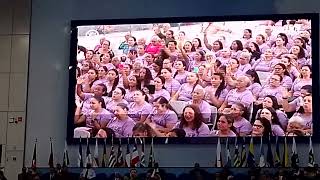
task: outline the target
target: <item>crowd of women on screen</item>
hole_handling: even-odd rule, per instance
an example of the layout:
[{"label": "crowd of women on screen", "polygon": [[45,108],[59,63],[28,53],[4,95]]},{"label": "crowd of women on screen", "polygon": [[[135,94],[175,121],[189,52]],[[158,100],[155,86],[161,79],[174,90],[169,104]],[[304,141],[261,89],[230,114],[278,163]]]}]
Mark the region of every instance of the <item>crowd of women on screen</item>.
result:
[{"label": "crowd of women on screen", "polygon": [[[122,33],[122,42],[112,37],[112,33],[106,34],[96,41],[95,47],[86,43],[78,44],[78,55],[77,78],[75,102],[77,106],[74,119],[74,137],[96,137],[103,138],[113,136],[117,138],[136,137],[229,137],[244,136],[307,136],[312,135],[312,114],[311,21],[302,19],[275,22],[271,21],[261,21],[250,24],[243,22],[239,28],[238,33],[220,24],[211,23],[186,25],[178,28],[171,27],[168,23],[154,26],[151,30],[140,32]],[[135,37],[135,33],[141,37]]]}]

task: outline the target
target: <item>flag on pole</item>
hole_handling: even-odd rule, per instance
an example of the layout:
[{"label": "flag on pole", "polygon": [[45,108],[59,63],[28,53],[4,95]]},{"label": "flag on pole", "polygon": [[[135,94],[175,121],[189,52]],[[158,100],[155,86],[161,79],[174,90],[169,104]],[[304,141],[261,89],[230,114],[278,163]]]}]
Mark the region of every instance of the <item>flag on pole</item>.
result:
[{"label": "flag on pole", "polygon": [[222,163],[221,148],[220,137],[218,137],[218,141],[216,151],[216,165],[215,163],[216,167],[223,167]]},{"label": "flag on pole", "polygon": [[278,139],[278,135],[276,138],[276,146],[275,157],[274,161],[275,160],[274,166],[276,167],[280,167],[281,166],[280,153],[280,149]]},{"label": "flag on pole", "polygon": [[289,154],[288,152],[287,139],[285,135],[284,139],[283,158],[282,163],[282,167],[288,167],[289,165]]},{"label": "flag on pole", "polygon": [[113,135],[111,141],[112,141],[111,144],[111,149],[109,158],[108,167],[115,167],[116,163],[116,159],[114,150],[113,137]]},{"label": "flag on pole", "polygon": [[141,156],[140,167],[146,167],[145,158],[145,139],[144,137],[142,141],[140,138],[141,146]]},{"label": "flag on pole", "polygon": [[295,137],[293,137],[292,150],[291,164],[293,168],[298,167],[299,161],[299,159],[297,150],[296,146]]},{"label": "flag on pole", "polygon": [[116,167],[124,167],[124,161],[122,152],[121,139],[122,138],[119,138],[119,142],[117,154],[117,160]]},{"label": "flag on pole", "polygon": [[260,154],[259,163],[259,167],[265,167],[266,164],[265,163],[264,151],[263,142],[263,136],[261,136],[260,149]]},{"label": "flag on pole", "polygon": [[90,150],[89,143],[89,139],[87,136],[87,141],[86,156],[86,162],[85,163],[86,165],[89,164],[93,165],[92,160],[92,156]]},{"label": "flag on pole", "polygon": [[36,148],[37,144],[37,140],[36,138],[33,152],[32,162],[31,166],[32,168],[36,168],[37,166],[37,159],[36,161],[37,157],[36,159],[37,155],[37,146]]},{"label": "flag on pole", "polygon": [[155,161],[154,153],[153,140],[153,136],[152,138],[150,148],[149,158],[148,167],[154,167]]},{"label": "flag on pole", "polygon": [[78,157],[78,167],[84,168],[83,167],[83,161],[82,148],[81,137],[79,138],[79,142]]},{"label": "flag on pole", "polygon": [[54,166],[53,153],[53,149],[52,140],[50,136],[50,152],[48,164],[50,168],[53,168]]},{"label": "flag on pole", "polygon": [[226,162],[225,167],[231,167],[231,156],[229,144],[229,138],[227,138],[226,143]]},{"label": "flag on pole", "polygon": [[310,167],[314,167],[315,161],[313,149],[312,140],[310,135],[309,140],[310,140],[309,143],[309,156],[308,160],[309,158],[308,162],[308,166]]},{"label": "flag on pole", "polygon": [[247,167],[255,167],[255,163],[254,150],[253,137],[251,137],[249,148],[249,150],[247,160]]},{"label": "flag on pole", "polygon": [[274,162],[273,157],[271,144],[270,135],[269,136],[268,142],[267,157],[267,165],[266,163],[267,167],[274,167]]},{"label": "flag on pole", "polygon": [[131,167],[131,158],[130,145],[130,141],[128,136],[127,141],[126,156],[125,157],[126,163],[126,167]]},{"label": "flag on pole", "polygon": [[63,157],[63,164],[62,162],[63,167],[68,167],[70,163],[69,159],[67,146],[67,142],[65,140],[65,145]]},{"label": "flag on pole", "polygon": [[246,148],[245,141],[245,137],[243,137],[243,139],[241,151],[241,162],[240,167],[244,167],[247,165],[245,164],[246,158]]},{"label": "flag on pole", "polygon": [[99,157],[98,142],[98,138],[96,138],[95,146],[94,155],[93,161],[92,164],[93,162],[92,166],[95,167],[99,167]]},{"label": "flag on pole", "polygon": [[237,141],[237,137],[235,140],[235,145],[234,160],[234,167],[240,167],[241,161],[240,160],[239,153],[239,149]]},{"label": "flag on pole", "polygon": [[137,145],[137,141],[135,138],[135,141],[132,152],[131,159],[131,167],[138,167],[139,161],[139,155]]},{"label": "flag on pole", "polygon": [[107,152],[106,143],[106,139],[104,139],[103,151],[102,162],[101,163],[101,167],[107,167],[107,163],[106,165],[107,161]]}]

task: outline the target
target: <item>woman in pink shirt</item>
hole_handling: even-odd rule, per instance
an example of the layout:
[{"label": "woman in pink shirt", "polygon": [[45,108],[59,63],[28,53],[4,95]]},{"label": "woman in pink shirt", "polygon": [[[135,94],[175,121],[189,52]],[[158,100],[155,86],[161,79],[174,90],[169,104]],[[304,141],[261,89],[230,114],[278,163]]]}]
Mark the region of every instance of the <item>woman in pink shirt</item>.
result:
[{"label": "woman in pink shirt", "polygon": [[158,38],[159,39],[157,36],[153,36],[151,39],[151,41],[147,46],[145,50],[146,53],[153,55],[159,54],[160,52],[161,46],[158,42]]}]

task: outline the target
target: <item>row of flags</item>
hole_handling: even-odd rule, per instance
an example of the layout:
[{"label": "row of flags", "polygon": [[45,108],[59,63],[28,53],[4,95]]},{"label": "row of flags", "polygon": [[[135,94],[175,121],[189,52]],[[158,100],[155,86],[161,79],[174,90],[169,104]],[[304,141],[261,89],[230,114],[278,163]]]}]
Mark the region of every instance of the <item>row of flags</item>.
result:
[{"label": "row of flags", "polygon": [[[225,148],[226,161],[223,165],[222,150],[220,139],[219,137],[216,150],[216,157],[215,166],[218,167],[289,167],[289,155],[287,141],[287,137],[284,137],[284,139],[282,159],[280,153],[280,145],[278,137],[276,137],[276,145],[274,153],[271,147],[270,135],[269,137],[267,147],[267,153],[265,158],[263,139],[261,136],[260,145],[260,151],[257,164],[254,149],[253,136],[250,140],[248,153],[246,147],[245,140],[244,138],[241,144],[238,143],[238,138],[235,139],[234,150],[234,156],[232,160],[230,148],[229,140],[227,137]],[[98,139],[96,139],[93,157],[91,153],[89,144],[89,140],[87,137],[86,156],[83,156],[82,147],[81,137],[79,141],[78,158],[77,167],[85,167],[89,162],[94,167],[147,167],[145,157],[145,139],[136,138],[132,147],[128,138],[125,155],[122,150],[121,138],[119,141],[117,152],[115,152],[115,145],[112,138],[110,153],[108,159],[106,140],[104,138],[102,160],[99,159],[98,143]],[[296,146],[295,138],[293,136],[291,155],[291,167],[299,167],[299,158]],[[310,136],[309,143],[308,166],[313,167],[315,163],[312,141]],[[149,154],[148,167],[154,167],[155,161],[153,139],[152,139]],[[62,166],[67,167],[70,165],[67,144],[65,141]],[[50,137],[50,154],[48,163],[49,167],[54,167],[54,163],[52,139]],[[36,168],[37,156],[37,139],[34,148],[31,167]],[[140,154],[138,148],[138,139],[141,145],[141,149]],[[241,152],[239,146],[239,145],[241,145]]]},{"label": "row of flags", "polygon": [[[106,140],[104,138],[102,159],[99,159],[98,139],[96,139],[94,151],[92,156],[89,144],[89,140],[87,137],[86,152],[85,156],[83,156],[82,140],[80,137],[79,141],[78,156],[77,161],[78,159],[77,166],[80,167],[85,167],[89,163],[93,167],[154,167],[155,163],[154,147],[153,142],[153,137],[152,139],[149,153],[149,157],[148,166],[146,165],[145,154],[145,139],[137,138],[132,146],[127,140],[126,151],[124,155],[122,148],[121,139],[119,139],[119,143],[118,145],[117,152],[115,152],[115,145],[112,138],[111,146],[109,156],[107,154],[107,149]],[[63,159],[62,166],[67,168],[70,164],[67,145],[65,141],[65,146],[63,155]],[[37,141],[36,139],[34,147],[31,167],[36,169],[37,165]],[[50,151],[48,163],[49,167],[54,167],[53,146],[51,137],[50,140]],[[138,139],[141,145],[141,150],[139,153],[138,144]]]},{"label": "row of flags", "polygon": [[[285,137],[283,147],[283,154],[281,160],[280,149],[280,145],[278,137],[276,137],[276,147],[274,153],[273,152],[270,141],[270,137],[269,136],[267,147],[267,153],[265,158],[263,142],[263,138],[261,136],[260,145],[260,154],[258,160],[258,164],[256,161],[254,152],[254,148],[253,137],[250,138],[248,153],[246,149],[245,138],[242,142],[241,146],[241,150],[240,152],[238,140],[236,137],[234,148],[234,152],[233,165],[230,150],[229,141],[227,137],[225,148],[226,162],[227,163],[223,164],[222,159],[222,150],[221,145],[220,138],[218,138],[216,153],[215,167],[251,167],[249,168],[256,167],[289,167],[289,155],[287,141],[287,137]],[[299,167],[299,158],[295,140],[294,136],[293,139],[291,154],[291,167]],[[308,167],[314,167],[315,161],[313,149],[312,140],[310,136],[309,143]]]}]

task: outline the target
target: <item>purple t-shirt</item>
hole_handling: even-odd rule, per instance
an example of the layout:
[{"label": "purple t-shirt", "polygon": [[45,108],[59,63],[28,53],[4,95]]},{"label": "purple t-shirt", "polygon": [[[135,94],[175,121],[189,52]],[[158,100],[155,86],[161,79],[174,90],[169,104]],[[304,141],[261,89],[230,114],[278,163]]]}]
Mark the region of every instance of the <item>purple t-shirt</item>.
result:
[{"label": "purple t-shirt", "polygon": [[309,129],[313,127],[312,116],[313,115],[307,115],[299,113],[296,113],[292,116],[298,116],[302,118],[304,122],[303,126],[305,127],[303,128],[307,128]]},{"label": "purple t-shirt", "polygon": [[106,78],[104,79],[99,79],[95,81],[94,81],[92,86],[95,86],[99,84],[106,84],[108,81]]},{"label": "purple t-shirt", "polygon": [[[287,127],[288,123],[288,119],[286,114],[282,111],[277,109],[276,111],[277,115],[278,118],[282,128],[283,129],[285,130]],[[256,118],[260,117],[259,116],[259,113],[260,115],[262,109],[260,109],[257,111]]]},{"label": "purple t-shirt", "polygon": [[236,51],[235,53],[235,51],[231,51],[231,58],[233,58],[237,59],[241,56],[239,55],[243,52],[240,50]]},{"label": "purple t-shirt", "polygon": [[166,89],[170,94],[175,91],[178,91],[181,85],[176,79],[172,79],[171,82],[166,82],[164,86],[165,86]]},{"label": "purple t-shirt", "polygon": [[236,137],[237,135],[231,130],[229,131],[228,135],[222,135],[224,136],[220,135],[220,130],[212,130],[210,134],[210,136],[219,137],[217,136],[224,137]]},{"label": "purple t-shirt", "polygon": [[144,103],[142,106],[137,106],[135,102],[133,102],[129,104],[129,109],[128,113],[129,117],[133,119],[135,121],[140,121],[141,116],[144,115],[148,116],[152,111],[152,107],[149,103],[145,102]]},{"label": "purple t-shirt", "polygon": [[[209,103],[203,100],[202,101],[199,105],[200,106],[198,106],[202,115],[205,120],[210,120],[211,114],[211,107]],[[192,104],[192,100],[187,103],[189,105],[191,105]]]},{"label": "purple t-shirt", "polygon": [[206,62],[205,61],[195,62],[197,61],[192,61],[189,65],[189,70],[190,72],[194,71],[195,68],[199,68],[199,66],[204,65],[205,65]]},{"label": "purple t-shirt", "polygon": [[135,91],[131,91],[127,89],[126,88],[126,93],[124,99],[129,103],[133,102],[133,96]]},{"label": "purple t-shirt", "polygon": [[281,54],[287,54],[289,52],[287,48],[285,47],[280,48],[278,47],[272,47],[271,50],[272,50],[274,55],[277,56]]},{"label": "purple t-shirt", "polygon": [[252,94],[256,97],[258,97],[259,93],[261,92],[262,88],[261,84],[257,83],[254,83],[250,85],[247,89],[252,92]]},{"label": "purple t-shirt", "polygon": [[309,61],[305,58],[300,58],[296,60],[298,61],[297,62],[299,66],[307,65],[311,65],[311,61]]},{"label": "purple t-shirt", "polygon": [[233,89],[231,90],[230,90],[226,98],[228,105],[232,106],[234,104],[239,103],[243,104],[246,108],[251,107],[249,106],[253,103],[254,99],[252,92],[248,90],[246,90],[242,92],[238,92],[237,89]]},{"label": "purple t-shirt", "polygon": [[[213,86],[208,86],[206,87],[205,88],[205,96],[204,98],[207,102],[212,103],[211,98],[210,100],[211,94],[215,95],[216,91],[216,87],[215,89]],[[226,88],[222,90],[219,96],[218,98],[217,96],[218,100],[219,100],[223,102],[225,99],[228,93],[228,91]]]},{"label": "purple t-shirt", "polygon": [[[84,103],[83,101],[82,112],[84,114],[88,113],[91,111],[90,102],[92,97],[93,99],[94,95],[93,93],[83,93],[84,95],[84,101],[83,99]],[[104,102],[107,102],[109,98],[105,96],[102,96],[102,97],[104,100]]]},{"label": "purple t-shirt", "polygon": [[284,136],[285,134],[283,130],[280,125],[276,124],[272,124],[271,126],[272,132],[274,136]]},{"label": "purple t-shirt", "polygon": [[[95,119],[96,119],[99,124],[104,123],[108,123],[112,118],[112,114],[108,111],[106,109],[102,109],[102,111],[97,115]],[[91,110],[89,113],[85,114],[86,118],[86,126],[92,128],[94,128],[94,126],[92,114],[93,114],[94,110]]]},{"label": "purple t-shirt", "polygon": [[291,79],[293,79],[297,78],[300,74],[296,67],[292,66],[289,71],[289,76],[290,74]]},{"label": "purple t-shirt", "polygon": [[179,93],[179,96],[177,100],[182,101],[190,101],[192,98],[192,93],[193,89],[199,88],[203,88],[198,84],[194,87],[196,88],[192,88],[195,86],[193,85],[188,84],[190,83],[186,83],[182,85],[181,86],[178,91],[177,93]]},{"label": "purple t-shirt", "polygon": [[[289,90],[292,88],[292,83],[293,85],[291,77],[286,75],[283,77],[283,79],[280,84],[282,86]],[[267,82],[269,82],[271,77],[274,75],[272,74],[267,78]]]},{"label": "purple t-shirt", "polygon": [[[200,127],[198,128],[200,129],[192,129],[188,127],[183,127],[183,129],[186,133],[186,137],[206,137],[210,135],[210,131],[208,126],[204,123],[202,123]],[[174,128],[179,128],[180,124],[180,122],[178,122]]]},{"label": "purple t-shirt", "polygon": [[225,58],[221,57],[216,59],[220,61],[222,65],[228,65],[230,60],[232,59],[230,58]]},{"label": "purple t-shirt", "polygon": [[294,99],[294,100],[289,103],[289,105],[294,107],[294,110],[295,108],[297,112],[302,105],[303,107],[303,98],[300,96]]},{"label": "purple t-shirt", "polygon": [[252,69],[252,66],[248,63],[249,64],[241,65],[240,63],[238,70],[242,72],[242,74],[245,74],[248,70]]},{"label": "purple t-shirt", "polygon": [[185,72],[182,74],[177,73],[175,77],[173,78],[176,80],[181,84],[187,83],[186,82],[186,81],[188,73],[187,71],[183,71]]},{"label": "purple t-shirt", "polygon": [[264,44],[259,45],[260,52],[263,54],[267,49],[271,49],[270,48],[266,43],[262,43]]},{"label": "purple t-shirt", "polygon": [[295,97],[299,97],[301,95],[300,91],[303,86],[308,85],[312,85],[312,79],[305,81],[307,80],[303,80],[298,78],[298,79],[295,80],[292,85],[291,91],[293,91],[293,96]]},{"label": "purple t-shirt", "polygon": [[277,87],[273,87],[267,86],[263,88],[259,95],[258,100],[261,100],[262,101],[267,95],[271,95],[276,97],[279,104],[281,104],[282,100],[282,96],[283,88],[285,88],[281,86]]},{"label": "purple t-shirt", "polygon": [[129,117],[125,120],[119,120],[118,118],[114,118],[108,123],[107,127],[112,129],[115,133],[116,138],[129,137],[133,136],[132,135],[132,130],[135,125],[135,122]]},{"label": "purple t-shirt", "polygon": [[277,64],[279,60],[273,59],[269,61],[264,60],[260,59],[256,61],[252,67],[254,70],[258,71],[267,72],[271,72],[273,67]]},{"label": "purple t-shirt", "polygon": [[111,99],[110,98],[108,102],[106,102],[106,109],[109,111],[113,113],[114,111],[115,106],[120,103],[124,103],[124,104],[128,105],[128,102],[127,101],[123,99],[119,102],[117,102]]},{"label": "purple t-shirt", "polygon": [[248,135],[250,134],[252,130],[252,126],[250,122],[244,118],[239,119],[241,120],[234,121],[233,125],[235,128],[238,134],[244,134]]},{"label": "purple t-shirt", "polygon": [[160,128],[158,127],[165,128],[169,128],[165,125],[169,124],[174,125],[178,122],[178,118],[176,113],[175,112],[171,110],[167,110],[164,114],[157,114],[156,110],[154,110],[153,113],[148,116],[149,119],[150,117],[151,122],[156,124],[156,128]]},{"label": "purple t-shirt", "polygon": [[170,97],[170,93],[165,89],[162,89],[158,91],[155,91],[154,95],[153,93],[153,98],[149,99],[150,104],[152,102],[157,98],[161,96],[168,100],[169,102],[171,95]]}]

